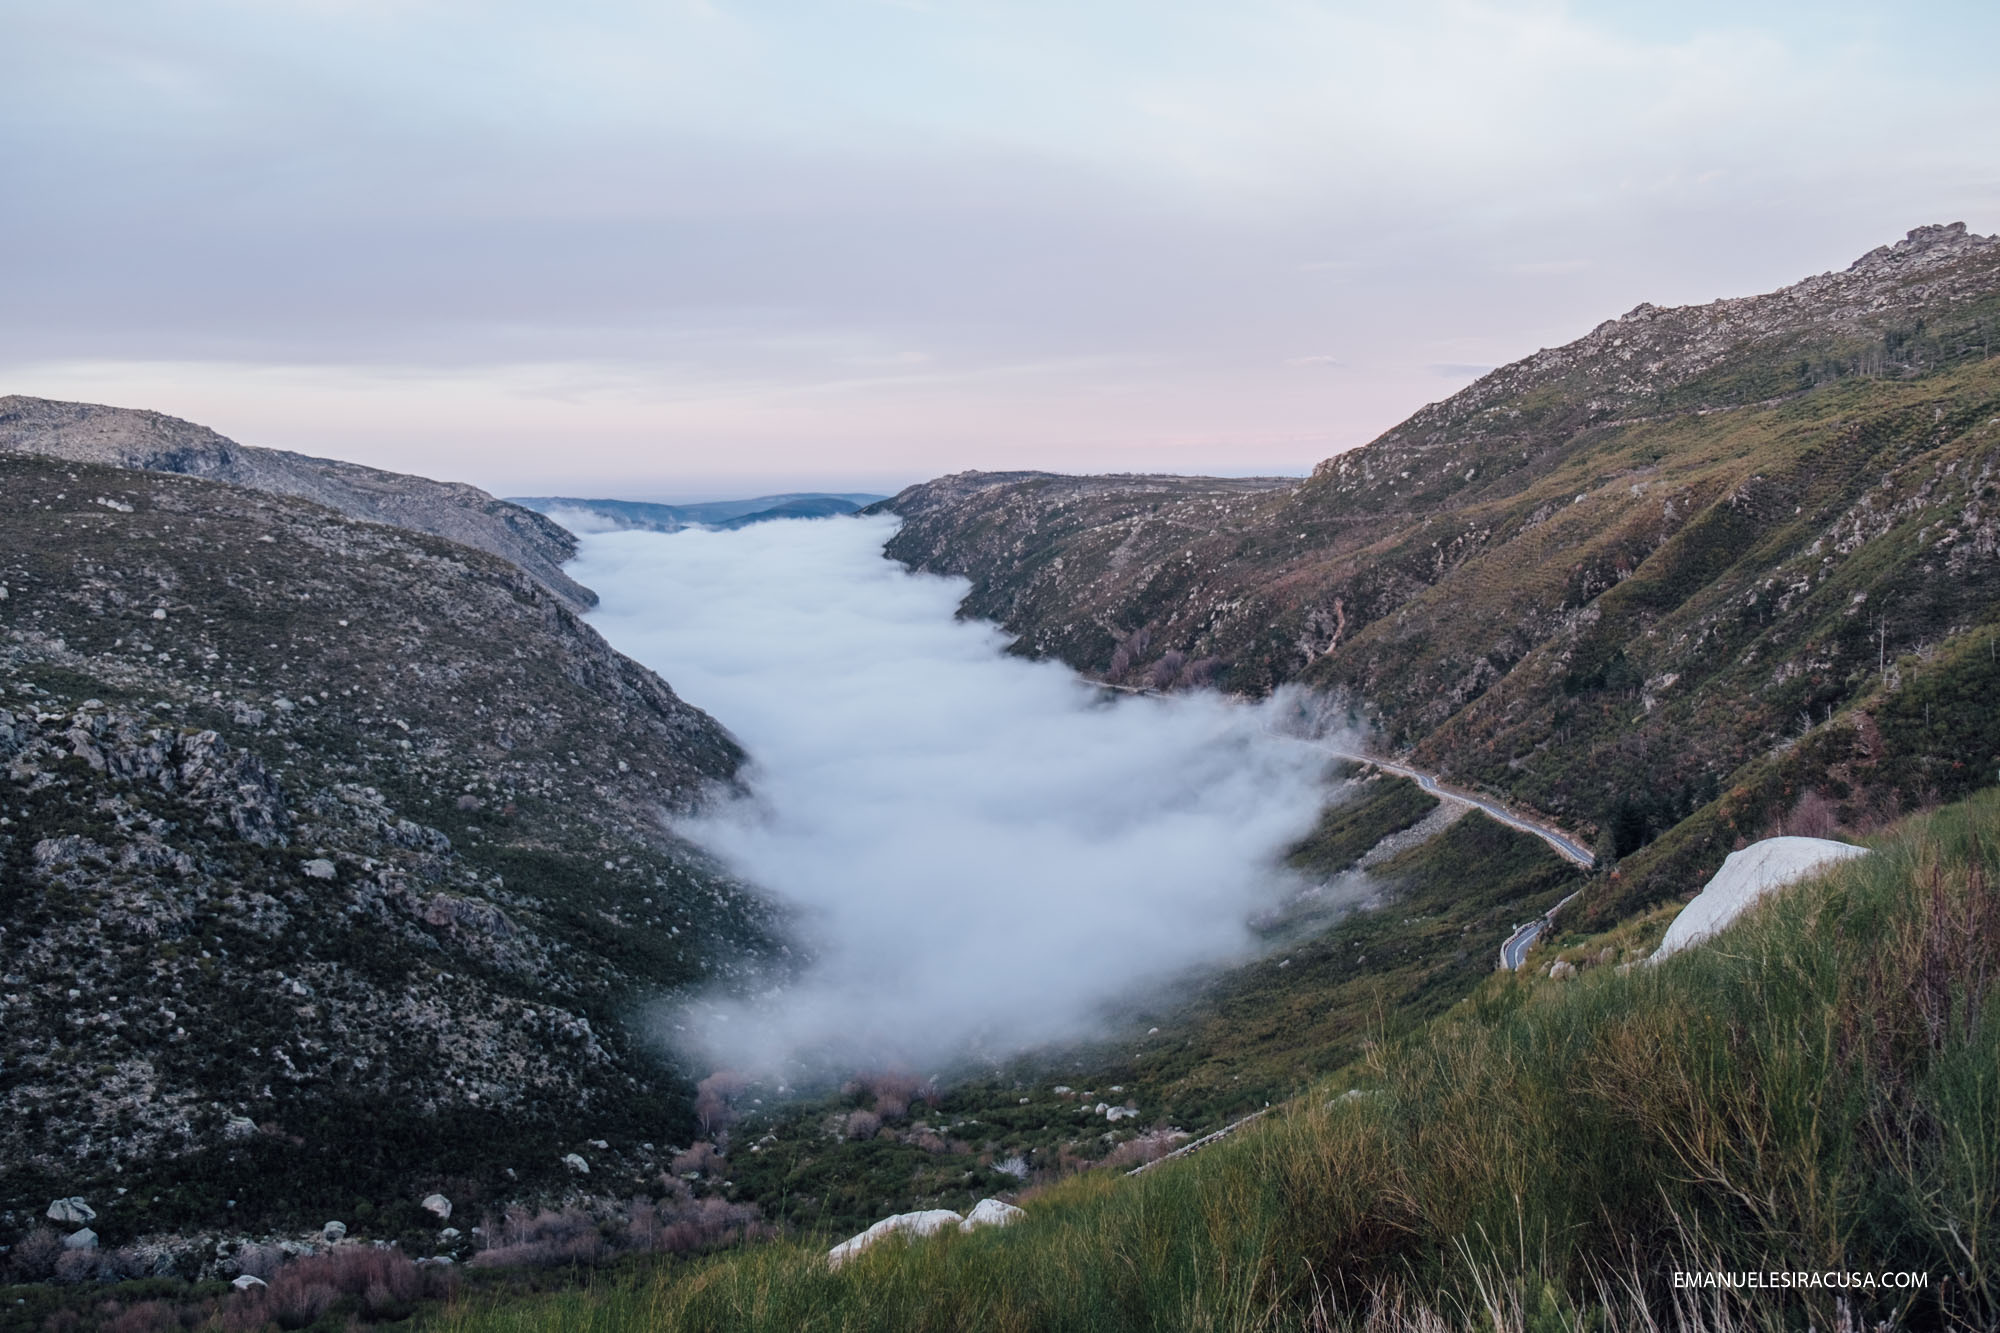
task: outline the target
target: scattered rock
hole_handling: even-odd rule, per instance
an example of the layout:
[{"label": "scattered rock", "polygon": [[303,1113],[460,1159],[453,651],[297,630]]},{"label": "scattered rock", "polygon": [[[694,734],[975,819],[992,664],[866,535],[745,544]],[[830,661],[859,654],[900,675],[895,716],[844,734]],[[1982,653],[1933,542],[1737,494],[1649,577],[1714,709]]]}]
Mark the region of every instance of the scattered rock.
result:
[{"label": "scattered rock", "polygon": [[322,1239],[328,1244],[338,1244],[347,1237],[348,1229],[344,1222],[332,1220],[325,1223],[321,1230]]},{"label": "scattered rock", "polygon": [[257,1124],[248,1117],[238,1115],[229,1117],[223,1127],[223,1137],[227,1140],[235,1142],[245,1141],[254,1137],[258,1132]]},{"label": "scattered rock", "polygon": [[948,1227],[958,1226],[967,1219],[953,1210],[935,1209],[898,1214],[882,1220],[831,1249],[828,1253],[829,1267],[837,1268],[863,1251],[891,1235],[902,1234],[912,1237],[928,1236]]},{"label": "scattered rock", "polygon": [[95,1220],[97,1214],[80,1195],[54,1200],[48,1205],[45,1215],[48,1220],[64,1225],[83,1225]]},{"label": "scattered rock", "polygon": [[561,1161],[573,1173],[588,1175],[591,1170],[586,1160],[576,1153],[565,1154]]},{"label": "scattered rock", "polygon": [[324,858],[316,858],[304,862],[301,868],[303,874],[309,878],[323,880],[330,880],[336,878],[336,868],[333,862]]},{"label": "scattered rock", "polygon": [[98,1247],[99,1239],[95,1231],[86,1227],[66,1236],[63,1241],[63,1245],[66,1250],[81,1251],[95,1251]]},{"label": "scattered rock", "polygon": [[248,1273],[237,1276],[231,1283],[231,1287],[240,1292],[248,1291],[257,1288],[264,1288],[268,1286],[265,1280],[254,1275]]},{"label": "scattered rock", "polygon": [[1551,967],[1549,974],[1552,979],[1563,980],[1574,977],[1577,972],[1576,967],[1570,962],[1566,960],[1557,960]]},{"label": "scattered rock", "polygon": [[421,1206],[442,1221],[448,1220],[452,1216],[453,1206],[448,1198],[440,1193],[432,1193],[421,1200]]},{"label": "scattered rock", "polygon": [[959,1230],[968,1232],[986,1226],[1002,1227],[1008,1226],[1026,1216],[1024,1210],[991,1197],[979,1201],[959,1224]]}]

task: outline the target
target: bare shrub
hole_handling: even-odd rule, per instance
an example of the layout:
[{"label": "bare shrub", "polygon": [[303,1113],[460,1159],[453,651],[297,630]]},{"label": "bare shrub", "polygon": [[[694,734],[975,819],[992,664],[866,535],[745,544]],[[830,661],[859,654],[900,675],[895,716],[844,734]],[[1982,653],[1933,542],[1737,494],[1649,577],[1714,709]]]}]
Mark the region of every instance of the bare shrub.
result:
[{"label": "bare shrub", "polygon": [[733,1101],[751,1086],[748,1077],[734,1071],[722,1070],[712,1074],[697,1085],[695,1112],[704,1133],[712,1135],[724,1130],[738,1118]]},{"label": "bare shrub", "polygon": [[487,1229],[494,1242],[468,1262],[477,1267],[547,1267],[594,1264],[606,1256],[608,1249],[605,1237],[596,1220],[580,1209],[546,1210],[530,1215],[525,1209],[512,1208],[498,1231]]},{"label": "bare shrub", "polygon": [[1185,653],[1178,650],[1169,650],[1155,663],[1150,674],[1150,681],[1156,689],[1169,689],[1176,683],[1187,660]]},{"label": "bare shrub", "polygon": [[10,1267],[17,1280],[28,1282],[44,1281],[54,1274],[57,1262],[65,1253],[62,1236],[50,1228],[38,1226],[13,1247]]},{"label": "bare shrub", "polygon": [[708,1177],[719,1173],[726,1165],[726,1158],[712,1143],[697,1141],[685,1151],[676,1155],[671,1159],[670,1168],[675,1176],[684,1176],[694,1172]]},{"label": "bare shrub", "polygon": [[1114,651],[1110,659],[1106,675],[1112,680],[1116,680],[1123,676],[1131,664],[1131,653],[1122,643]]},{"label": "bare shrub", "polygon": [[1160,1159],[1191,1137],[1183,1130],[1155,1130],[1117,1145],[1103,1159],[1105,1165],[1116,1169],[1127,1170]]},{"label": "bare shrub", "polygon": [[499,1242],[474,1256],[468,1263],[483,1268],[592,1265],[629,1252],[691,1253],[772,1234],[755,1205],[733,1204],[714,1198],[695,1200],[684,1191],[651,1201],[641,1198],[630,1201],[624,1219],[608,1218],[600,1221],[577,1209],[530,1215],[516,1208],[501,1226],[486,1228]]},{"label": "bare shrub", "polygon": [[304,1279],[269,1287],[271,1316],[282,1329],[298,1329],[314,1322],[331,1309],[341,1294],[331,1283]]},{"label": "bare shrub", "polygon": [[1817,790],[1809,790],[1801,794],[1790,812],[1780,822],[1780,831],[1786,835],[1820,838],[1833,838],[1841,829],[1838,810],[1834,802]]},{"label": "bare shrub", "polygon": [[917,1096],[923,1084],[913,1076],[903,1073],[882,1073],[869,1076],[864,1082],[871,1095],[874,1112],[885,1121],[899,1121],[907,1115],[910,1104]]},{"label": "bare shrub", "polygon": [[1191,689],[1205,687],[1211,684],[1223,660],[1212,656],[1191,661],[1181,670],[1177,684],[1182,687]]},{"label": "bare shrub", "polygon": [[81,1283],[95,1280],[102,1274],[102,1259],[96,1250],[64,1250],[55,1262],[53,1275],[55,1281],[65,1283]]},{"label": "bare shrub", "polygon": [[843,1123],[843,1135],[850,1140],[864,1140],[873,1138],[881,1130],[882,1118],[874,1112],[865,1110],[856,1110],[848,1115]]},{"label": "bare shrub", "polygon": [[117,1313],[101,1326],[105,1333],[165,1333],[180,1326],[179,1314],[171,1304],[159,1301],[147,1301],[130,1306]]},{"label": "bare shrub", "polygon": [[268,1281],[269,1285],[236,1295],[224,1305],[221,1326],[230,1333],[250,1333],[274,1323],[285,1329],[302,1328],[319,1319],[346,1297],[369,1319],[407,1319],[420,1299],[447,1294],[452,1279],[442,1270],[420,1268],[398,1250],[370,1246],[348,1245],[283,1264]]}]

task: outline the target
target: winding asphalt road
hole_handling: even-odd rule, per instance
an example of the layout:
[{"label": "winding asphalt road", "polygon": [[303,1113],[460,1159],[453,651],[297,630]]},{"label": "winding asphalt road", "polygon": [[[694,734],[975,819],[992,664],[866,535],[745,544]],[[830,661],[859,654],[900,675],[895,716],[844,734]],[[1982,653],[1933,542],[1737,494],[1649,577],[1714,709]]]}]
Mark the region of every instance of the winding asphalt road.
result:
[{"label": "winding asphalt road", "polygon": [[1517,928],[1503,943],[1500,950],[1500,970],[1520,970],[1528,952],[1544,930],[1552,927],[1556,913],[1577,895],[1572,893],[1553,906],[1547,913]]},{"label": "winding asphalt road", "polygon": [[[1585,870],[1594,868],[1595,856],[1584,844],[1547,822],[1518,814],[1497,802],[1445,784],[1436,775],[1400,762],[1295,735],[1287,737],[1350,761],[1368,764],[1415,781],[1423,790],[1441,799],[1473,807],[1504,825],[1540,838],[1561,856]],[[1536,939],[1551,925],[1557,912],[1575,896],[1574,892],[1550,909],[1546,914],[1516,928],[1500,947],[1501,969],[1519,970]],[[1124,693],[1154,695],[1156,691],[1092,681],[1103,689]],[[1189,1151],[1208,1140],[1201,1140],[1180,1150]]]},{"label": "winding asphalt road", "polygon": [[1514,813],[1496,802],[1444,784],[1434,775],[1407,765],[1358,752],[1349,752],[1321,742],[1320,747],[1339,757],[1370,764],[1376,767],[1414,780],[1424,790],[1440,798],[1476,807],[1498,822],[1542,839],[1559,854],[1584,869],[1594,867],[1594,855],[1579,842],[1549,824]]}]

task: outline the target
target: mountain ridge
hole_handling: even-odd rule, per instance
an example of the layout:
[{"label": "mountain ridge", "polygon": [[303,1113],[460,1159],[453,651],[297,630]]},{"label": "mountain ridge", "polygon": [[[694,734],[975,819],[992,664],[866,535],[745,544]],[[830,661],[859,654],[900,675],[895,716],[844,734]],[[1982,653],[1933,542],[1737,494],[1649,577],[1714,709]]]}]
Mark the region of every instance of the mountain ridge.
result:
[{"label": "mountain ridge", "polygon": [[[1727,792],[1738,771],[1831,724],[1867,728],[1849,715],[1884,678],[1973,668],[1949,646],[1993,620],[2000,502],[2000,241],[1953,226],[1920,229],[1848,267],[1762,296],[1664,311],[1644,306],[1572,343],[1506,365],[1364,446],[1322,463],[1305,482],[1253,492],[1221,480],[963,473],[907,489],[881,506],[906,520],[887,550],[911,567],[972,580],[961,612],[993,619],[1018,636],[1015,652],[1056,658],[1113,683],[1175,688],[1207,683],[1254,696],[1293,680],[1366,713],[1385,743],[1438,772],[1592,829],[1612,855],[1629,854]],[[1863,824],[1885,816],[1872,806],[1951,794],[1993,736],[1977,724],[1950,738],[1900,734],[1930,757],[1883,789],[1865,763],[1839,782],[1787,769]],[[1760,806],[1731,815],[1765,822],[1788,812]]]},{"label": "mountain ridge", "polygon": [[513,561],[578,610],[596,604],[596,595],[563,572],[560,566],[576,553],[575,536],[542,515],[464,483],[445,482],[286,451],[239,444],[209,428],[155,411],[9,395],[0,398],[0,449],[141,470],[206,477],[273,494],[297,496],[354,517],[441,536]]}]

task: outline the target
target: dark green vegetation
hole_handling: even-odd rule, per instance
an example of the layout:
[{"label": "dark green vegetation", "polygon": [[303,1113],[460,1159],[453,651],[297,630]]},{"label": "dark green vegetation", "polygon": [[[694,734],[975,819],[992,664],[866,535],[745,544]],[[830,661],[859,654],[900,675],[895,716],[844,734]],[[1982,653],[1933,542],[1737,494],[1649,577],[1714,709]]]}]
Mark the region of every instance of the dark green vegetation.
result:
[{"label": "dark green vegetation", "polygon": [[[654,1177],[697,1131],[690,1087],[646,1035],[640,1005],[675,990],[747,977],[776,951],[768,910],[665,831],[661,816],[733,777],[740,753],[717,724],[609,647],[539,583],[503,561],[433,537],[347,520],[315,505],[206,481],[0,454],[0,983],[0,1243],[21,1239],[53,1197],[87,1196],[110,1271],[145,1273],[216,1257],[195,1231],[301,1231],[339,1217],[357,1233],[435,1245],[438,1223],[416,1201],[440,1189],[476,1222],[481,1206],[584,1184],[614,1193]],[[586,1182],[560,1161],[572,1151],[592,1166]]]},{"label": "dark green vegetation", "polygon": [[1347,869],[1384,838],[1417,823],[1437,807],[1439,802],[1408,779],[1383,775],[1374,779],[1354,798],[1328,805],[1314,830],[1290,853],[1290,864],[1299,871],[1331,874]]},{"label": "dark green vegetation", "polygon": [[[1235,1139],[1134,1180],[1085,1175],[1035,1198],[1027,1221],[1007,1230],[885,1246],[832,1274],[814,1246],[773,1245],[640,1279],[508,1305],[464,1304],[442,1322],[456,1333],[538,1329],[1027,1330],[1369,1328],[1478,1328],[1876,1326],[1991,1328],[2000,1317],[2000,1192],[2000,987],[2000,797],[1991,791],[1899,828],[1869,857],[1777,897],[1714,942],[1656,968],[1595,970],[1572,982],[1498,975],[1440,1020],[1374,1047],[1364,1059]],[[1672,1287],[1674,1270],[1924,1274],[1925,1286],[1695,1296]]]},{"label": "dark green vegetation", "polygon": [[1991,709],[1962,726],[1934,699],[1929,722],[1898,711],[1935,692],[1978,712],[1981,658],[2000,614],[2000,241],[1932,227],[1836,273],[1766,296],[1671,311],[1644,306],[1574,342],[1501,369],[1364,447],[1328,461],[1304,484],[1280,489],[1200,479],[963,474],[910,489],[887,504],[907,520],[889,549],[911,565],[973,579],[965,607],[1021,634],[1017,647],[1126,684],[1169,687],[1207,681],[1254,696],[1290,680],[1367,706],[1381,743],[1442,774],[1511,798],[1594,836],[1605,857],[1631,857],[1695,814],[1665,875],[1639,860],[1589,905],[1602,919],[1692,888],[1736,842],[1788,817],[1807,794],[1839,806],[1853,828],[1965,790],[2000,761]]}]

